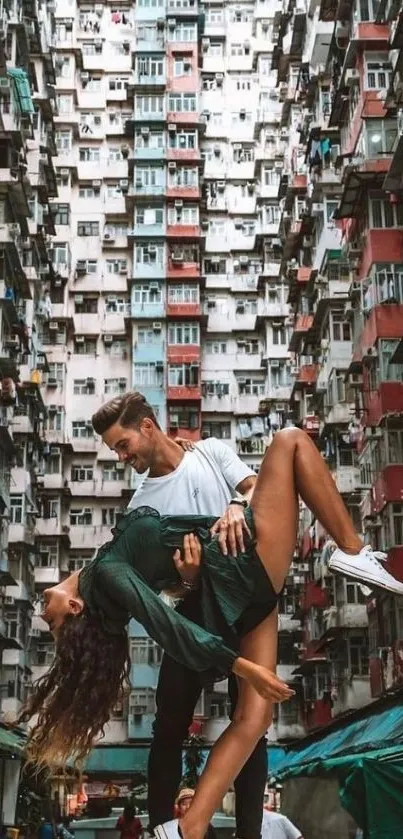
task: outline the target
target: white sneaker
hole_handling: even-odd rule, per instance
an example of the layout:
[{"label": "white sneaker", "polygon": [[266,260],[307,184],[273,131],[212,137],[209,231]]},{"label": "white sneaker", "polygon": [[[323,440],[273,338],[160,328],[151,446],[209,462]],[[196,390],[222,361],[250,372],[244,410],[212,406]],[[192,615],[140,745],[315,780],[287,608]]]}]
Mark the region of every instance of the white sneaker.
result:
[{"label": "white sneaker", "polygon": [[351,555],[346,553],[337,547],[329,561],[328,566],[330,571],[343,574],[356,580],[368,584],[371,588],[376,587],[382,588],[392,593],[399,595],[403,595],[403,583],[397,580],[380,564],[386,560],[386,554],[379,551],[373,551],[370,545],[363,547],[359,553],[355,555]]},{"label": "white sneaker", "polygon": [[178,825],[179,825],[178,819],[174,819],[159,825],[154,828],[154,836],[158,839],[181,839],[181,835],[179,831]]}]

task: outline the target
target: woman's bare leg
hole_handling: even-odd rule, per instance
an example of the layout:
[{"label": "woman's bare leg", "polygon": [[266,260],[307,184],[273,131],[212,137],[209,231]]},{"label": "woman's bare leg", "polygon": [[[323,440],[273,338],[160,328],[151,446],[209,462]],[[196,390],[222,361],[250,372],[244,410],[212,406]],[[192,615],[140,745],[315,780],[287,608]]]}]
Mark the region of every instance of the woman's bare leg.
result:
[{"label": "woman's bare leg", "polygon": [[[277,433],[263,460],[251,503],[253,511],[257,538],[257,551],[276,591],[281,591],[294,553],[298,523],[298,493],[342,549],[355,554],[362,546],[333,480],[318,451],[308,436],[302,430],[292,428]],[[213,813],[271,721],[272,704],[260,696],[249,683],[242,681],[240,698],[234,719],[212,749],[208,762],[199,782],[191,807],[180,824],[185,839],[202,839]],[[277,611],[273,613],[242,640],[241,656],[274,671],[276,666],[277,644]]]},{"label": "woman's bare leg", "polygon": [[280,591],[284,583],[295,548],[298,523],[298,494],[308,507],[341,549],[353,555],[361,550],[362,543],[355,529],[335,483],[317,448],[305,432],[295,427],[278,431],[262,462],[251,503],[256,530],[258,554],[276,591]]},{"label": "woman's bare leg", "polygon": [[[195,795],[190,808],[180,823],[181,830],[185,839],[203,839],[215,810],[220,805],[225,794],[252,752],[257,742],[266,732],[272,721],[272,704],[259,695],[247,681],[239,680],[239,698],[233,720],[212,748],[207,764],[198,782]],[[276,610],[255,629],[242,639],[240,653],[244,657],[275,671],[277,656],[277,634],[278,616]]]}]

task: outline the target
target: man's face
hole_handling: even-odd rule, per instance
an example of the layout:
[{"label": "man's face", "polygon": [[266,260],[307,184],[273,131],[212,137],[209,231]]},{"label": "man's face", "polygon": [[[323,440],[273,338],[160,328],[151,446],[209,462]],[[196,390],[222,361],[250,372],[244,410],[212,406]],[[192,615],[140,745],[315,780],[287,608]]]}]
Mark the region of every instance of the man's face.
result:
[{"label": "man's face", "polygon": [[111,426],[102,436],[103,440],[109,448],[117,453],[119,461],[128,463],[139,473],[144,473],[152,464],[155,451],[155,426],[151,419],[146,418],[142,420],[139,428],[129,427],[124,427],[117,423]]}]

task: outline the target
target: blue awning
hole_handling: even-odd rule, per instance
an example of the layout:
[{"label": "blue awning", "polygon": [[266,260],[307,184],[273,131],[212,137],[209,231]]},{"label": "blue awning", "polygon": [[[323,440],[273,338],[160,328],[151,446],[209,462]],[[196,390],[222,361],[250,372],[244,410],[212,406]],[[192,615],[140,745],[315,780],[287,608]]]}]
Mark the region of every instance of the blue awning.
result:
[{"label": "blue awning", "polygon": [[314,740],[311,737],[305,747],[303,740],[296,748],[287,750],[272,772],[276,777],[283,779],[293,776],[310,774],[325,767],[326,762],[334,761],[342,758],[351,760],[356,755],[377,751],[388,751],[403,744],[403,707],[396,705],[361,716],[350,723],[346,721],[344,725]]},{"label": "blue awning", "polygon": [[147,768],[149,751],[149,747],[138,746],[134,744],[123,745],[125,746],[115,745],[96,746],[91,752],[85,766],[85,772],[90,773],[125,773],[123,774],[138,773],[147,774]]}]

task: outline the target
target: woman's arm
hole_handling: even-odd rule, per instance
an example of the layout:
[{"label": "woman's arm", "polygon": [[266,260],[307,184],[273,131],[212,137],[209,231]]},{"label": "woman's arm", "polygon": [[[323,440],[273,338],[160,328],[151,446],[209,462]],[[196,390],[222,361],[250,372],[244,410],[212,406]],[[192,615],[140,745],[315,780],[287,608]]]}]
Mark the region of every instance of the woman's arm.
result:
[{"label": "woman's arm", "polygon": [[231,673],[236,656],[235,652],[226,647],[222,638],[212,634],[187,619],[168,606],[163,601],[142,579],[130,565],[122,558],[122,562],[99,562],[94,579],[95,590],[100,587],[105,602],[105,596],[112,601],[112,605],[117,605],[142,624],[151,638],[155,641],[173,658],[190,669],[197,671],[206,671],[216,668],[222,673]]}]

